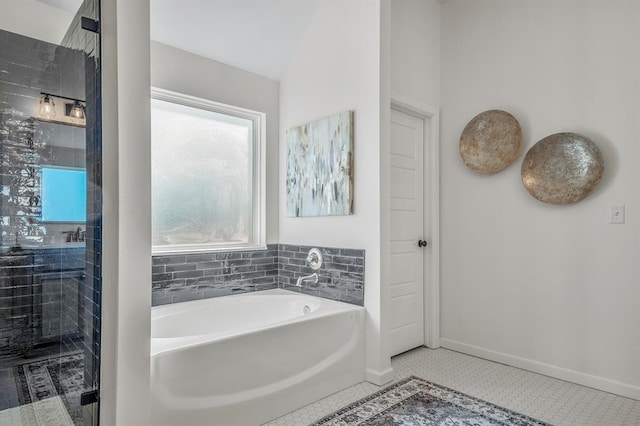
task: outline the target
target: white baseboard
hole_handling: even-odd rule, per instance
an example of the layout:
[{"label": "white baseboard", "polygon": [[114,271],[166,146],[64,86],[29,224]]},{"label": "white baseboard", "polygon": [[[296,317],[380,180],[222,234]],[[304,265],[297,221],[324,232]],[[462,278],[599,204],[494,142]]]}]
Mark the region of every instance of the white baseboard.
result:
[{"label": "white baseboard", "polygon": [[376,371],[369,369],[366,370],[366,381],[376,385],[381,386],[386,384],[392,381],[394,377],[394,372],[393,368],[389,368],[381,372]]},{"label": "white baseboard", "polygon": [[468,344],[448,339],[440,338],[441,347],[448,349],[467,354],[519,368],[552,377],[630,398],[640,400],[640,386],[638,386],[584,373],[579,371],[568,369],[545,363],[504,353],[499,352]]}]

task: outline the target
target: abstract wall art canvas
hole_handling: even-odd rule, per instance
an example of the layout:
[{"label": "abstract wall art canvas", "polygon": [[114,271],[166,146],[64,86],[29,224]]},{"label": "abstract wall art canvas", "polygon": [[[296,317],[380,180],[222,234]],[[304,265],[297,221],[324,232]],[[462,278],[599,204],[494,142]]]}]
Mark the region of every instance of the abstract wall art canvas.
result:
[{"label": "abstract wall art canvas", "polygon": [[347,111],[294,128],[286,131],[287,148],[287,217],[313,216],[348,215],[353,213],[353,111]]}]

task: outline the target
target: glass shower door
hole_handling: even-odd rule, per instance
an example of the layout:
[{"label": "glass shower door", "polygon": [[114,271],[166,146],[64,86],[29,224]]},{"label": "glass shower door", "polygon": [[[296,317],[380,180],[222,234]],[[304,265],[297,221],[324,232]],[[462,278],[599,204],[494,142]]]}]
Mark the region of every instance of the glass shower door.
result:
[{"label": "glass shower door", "polygon": [[0,424],[97,425],[99,380],[101,275],[101,141],[99,6],[99,0],[15,0],[3,2],[0,14]]}]

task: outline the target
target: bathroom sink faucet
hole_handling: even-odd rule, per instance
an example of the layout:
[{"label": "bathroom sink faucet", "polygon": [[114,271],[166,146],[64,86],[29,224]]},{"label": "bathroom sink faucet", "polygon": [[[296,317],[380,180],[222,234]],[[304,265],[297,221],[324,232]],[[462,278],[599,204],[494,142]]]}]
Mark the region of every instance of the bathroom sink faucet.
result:
[{"label": "bathroom sink faucet", "polygon": [[306,276],[302,276],[298,277],[296,284],[297,287],[302,287],[303,282],[318,283],[319,278],[317,273],[313,273],[313,274]]}]

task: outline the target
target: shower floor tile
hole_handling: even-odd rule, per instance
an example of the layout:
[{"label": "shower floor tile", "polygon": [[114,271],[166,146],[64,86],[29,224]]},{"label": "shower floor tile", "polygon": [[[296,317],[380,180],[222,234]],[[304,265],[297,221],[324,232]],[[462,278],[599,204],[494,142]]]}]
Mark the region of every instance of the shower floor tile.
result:
[{"label": "shower floor tile", "polygon": [[[640,426],[640,401],[622,397],[505,365],[444,349],[419,348],[393,358],[392,363],[395,373],[395,381],[414,375],[433,382],[558,426]],[[270,422],[265,426],[298,426],[307,425],[347,405],[381,389],[369,383],[362,383],[346,389]]]}]

